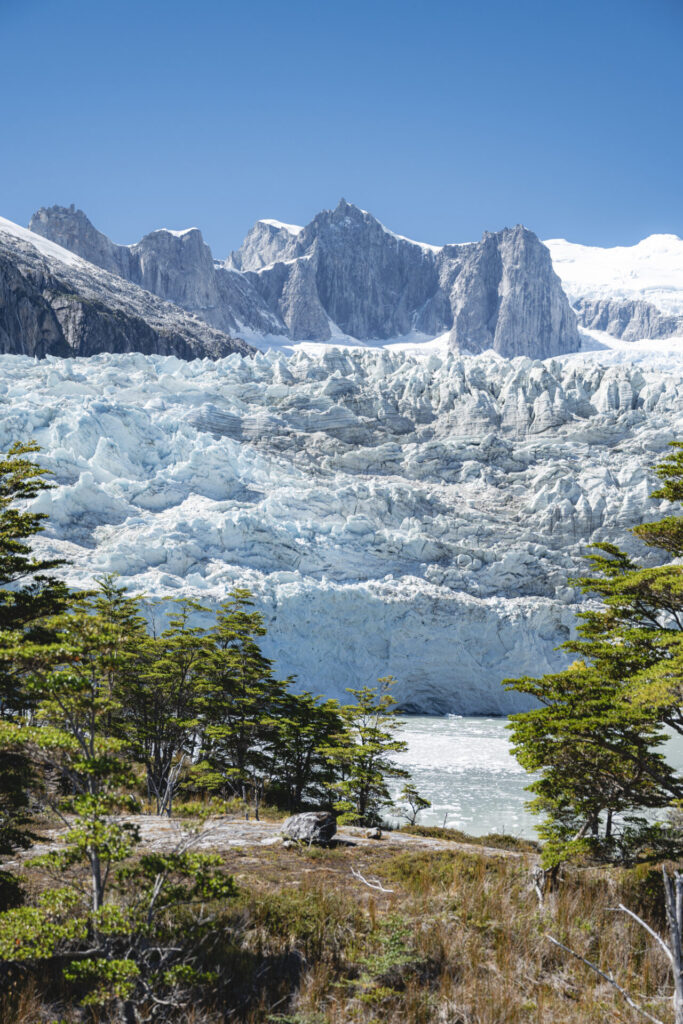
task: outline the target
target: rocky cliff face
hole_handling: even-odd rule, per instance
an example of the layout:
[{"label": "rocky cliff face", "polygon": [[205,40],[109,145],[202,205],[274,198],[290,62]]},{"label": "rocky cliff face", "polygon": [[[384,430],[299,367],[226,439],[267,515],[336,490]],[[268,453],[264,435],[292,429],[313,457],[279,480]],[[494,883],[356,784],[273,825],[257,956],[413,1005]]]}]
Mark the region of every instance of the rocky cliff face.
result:
[{"label": "rocky cliff face", "polygon": [[666,314],[652,304],[639,299],[597,299],[578,297],[574,304],[579,323],[586,328],[602,331],[614,337],[628,341],[635,341],[643,339],[664,339],[683,335],[683,317],[672,314]]},{"label": "rocky cliff face", "polygon": [[73,206],[68,208],[55,206],[38,210],[31,219],[29,229],[80,256],[91,263],[121,277],[158,296],[182,307],[222,331],[237,332],[241,323],[260,333],[272,333],[282,330],[282,324],[263,304],[258,295],[241,275],[215,264],[210,250],[197,227],[181,231],[162,229],[146,234],[139,242],[129,246],[115,244],[93,226],[85,214]]},{"label": "rocky cliff face", "polygon": [[[243,268],[253,268],[248,275],[269,306],[277,310],[292,337],[326,340],[331,336],[331,324],[345,334],[366,341],[397,338],[414,331],[434,336],[449,330],[452,348],[476,352],[491,348],[503,356],[527,355],[543,358],[580,348],[575,318],[553,270],[549,252],[532,233],[520,226],[493,234],[487,232],[480,243],[439,247],[420,244],[393,234],[369,214],[342,200],[335,210],[318,214],[309,225],[295,233],[283,231],[252,232],[234,259]],[[263,244],[270,261],[258,265],[257,246]]]},{"label": "rocky cliff face", "polygon": [[453,348],[480,353],[489,348],[506,357],[525,355],[541,358],[577,350],[581,346],[575,317],[553,269],[549,252],[534,234],[521,226],[494,233],[486,233],[479,244],[444,247],[440,255],[440,273],[443,290],[448,296],[453,322],[450,339]]},{"label": "rocky cliff face", "polygon": [[137,352],[175,355],[185,359],[204,357],[218,358],[237,351],[247,354],[251,347],[211,327],[182,308],[163,301],[149,292],[74,255],[65,249],[9,222],[0,219],[0,347],[4,352],[30,355],[87,356],[102,352]]},{"label": "rocky cliff face", "polygon": [[490,348],[507,357],[522,354],[543,358],[578,349],[580,344],[575,321],[545,248],[532,233],[521,227],[485,235],[478,244],[438,247],[421,244],[394,234],[368,213],[342,200],[335,209],[321,212],[305,228],[261,220],[248,234],[242,246],[223,264],[215,264],[197,229],[181,232],[155,231],[132,246],[116,246],[98,232],[80,211],[58,207],[37,211],[30,228],[109,270],[115,265],[123,277],[180,305],[222,329],[248,329],[264,334],[282,334],[294,340],[328,341],[335,333],[364,341],[396,339],[415,331],[434,336],[449,331],[453,348],[475,352]]}]

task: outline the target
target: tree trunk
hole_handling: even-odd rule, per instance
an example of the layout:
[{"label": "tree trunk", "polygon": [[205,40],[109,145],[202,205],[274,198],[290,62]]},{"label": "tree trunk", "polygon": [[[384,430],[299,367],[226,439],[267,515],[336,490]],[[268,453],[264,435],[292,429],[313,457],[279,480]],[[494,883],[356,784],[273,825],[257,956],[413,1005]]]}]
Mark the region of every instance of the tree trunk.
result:
[{"label": "tree trunk", "polygon": [[682,942],[683,920],[683,874],[675,871],[672,877],[664,867],[663,873],[666,909],[666,914],[670,937],[670,948],[672,956],[672,968],[674,983],[674,1014],[675,1024],[683,1024],[683,957]]},{"label": "tree trunk", "polygon": [[92,892],[92,906],[93,912],[97,912],[103,904],[103,889],[101,865],[99,855],[96,849],[89,850],[89,857],[91,868]]}]

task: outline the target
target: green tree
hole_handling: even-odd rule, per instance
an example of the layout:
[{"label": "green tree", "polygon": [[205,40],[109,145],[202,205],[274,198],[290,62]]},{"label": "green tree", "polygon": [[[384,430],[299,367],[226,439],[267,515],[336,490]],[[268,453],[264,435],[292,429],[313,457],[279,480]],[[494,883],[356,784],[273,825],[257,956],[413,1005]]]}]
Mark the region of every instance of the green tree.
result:
[{"label": "green tree", "polygon": [[334,767],[339,777],[329,785],[336,798],[334,805],[341,823],[374,826],[381,822],[381,811],[392,804],[387,782],[390,778],[409,778],[409,773],[397,765],[390,755],[407,749],[405,742],[395,737],[394,733],[400,727],[399,716],[393,709],[397,703],[389,691],[396,681],[391,676],[378,680],[378,686],[347,690],[355,699],[355,703],[343,706],[341,712],[344,729],[324,750],[325,755]]},{"label": "green tree", "polygon": [[114,736],[114,724],[122,712],[117,690],[118,678],[125,664],[131,616],[119,590],[107,578],[98,592],[78,597],[68,611],[47,621],[54,637],[50,644],[25,642],[22,652],[26,688],[35,703],[35,724],[26,730],[24,740],[32,758],[57,784],[50,796],[51,804],[68,828],[67,843],[58,856],[62,869],[88,861],[93,913],[102,906],[111,865],[129,854],[132,838],[131,828],[111,818],[128,790],[129,795],[135,782],[121,739]]},{"label": "green tree", "polygon": [[[660,807],[681,796],[681,782],[658,750],[665,738],[663,724],[683,732],[681,669],[683,665],[683,567],[673,564],[644,569],[612,543],[595,544],[587,560],[591,571],[577,581],[584,592],[600,599],[600,606],[578,613],[577,636],[562,646],[580,657],[570,669],[535,679],[506,680],[504,685],[533,696],[542,707],[511,718],[513,750],[524,767],[541,774],[528,788],[536,795],[531,807],[548,815],[541,831],[549,843],[547,857],[558,859],[577,845],[595,848],[601,826],[608,842],[601,845],[609,853],[613,813]],[[648,545],[660,547],[675,558],[681,553],[681,517],[672,516],[636,527],[633,532]],[[652,497],[678,501],[683,495],[683,451],[677,442],[671,455],[656,469],[664,484]],[[638,842],[636,829],[631,837]]]},{"label": "green tree", "polygon": [[207,649],[202,665],[205,686],[202,715],[203,725],[203,764],[208,770],[206,778],[236,794],[247,804],[252,804],[257,819],[265,788],[275,775],[279,745],[279,717],[285,709],[288,683],[275,678],[271,663],[262,653],[258,641],[266,633],[261,613],[254,611],[251,594],[246,589],[235,589],[217,614],[215,625],[209,632]]},{"label": "green tree", "polygon": [[171,815],[174,797],[201,744],[201,728],[200,715],[205,687],[204,661],[209,647],[205,627],[191,624],[196,617],[206,612],[205,608],[191,600],[173,601],[174,611],[169,615],[166,629],[152,636],[141,628],[131,639],[128,654],[134,659],[122,680],[118,697],[121,708],[121,737],[131,758],[145,766],[148,796],[154,801],[157,814]]},{"label": "green tree", "polygon": [[343,730],[344,724],[339,703],[332,699],[324,701],[308,692],[297,694],[288,691],[281,700],[276,723],[275,763],[270,793],[292,812],[297,812],[308,806],[324,806],[330,803],[330,787],[335,779],[335,765],[326,754],[326,749]]},{"label": "green tree", "polygon": [[46,642],[51,638],[44,624],[45,618],[65,608],[68,597],[67,587],[51,574],[64,563],[60,560],[35,557],[31,542],[44,528],[45,514],[27,511],[25,504],[49,488],[48,471],[34,462],[39,446],[30,442],[13,445],[0,461],[0,855],[29,844],[28,834],[30,793],[39,783],[19,730],[32,716],[32,702],[25,689],[20,655],[25,642]]},{"label": "green tree", "polygon": [[421,796],[416,787],[412,782],[404,784],[400,794],[400,798],[403,802],[402,815],[411,825],[415,825],[419,814],[431,806],[431,802],[425,798]]}]

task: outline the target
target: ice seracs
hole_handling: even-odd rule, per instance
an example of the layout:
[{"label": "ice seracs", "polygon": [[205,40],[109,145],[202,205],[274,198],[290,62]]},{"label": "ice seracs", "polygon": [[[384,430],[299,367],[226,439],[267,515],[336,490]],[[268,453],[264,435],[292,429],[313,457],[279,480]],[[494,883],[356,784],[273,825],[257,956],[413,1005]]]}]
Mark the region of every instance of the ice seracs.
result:
[{"label": "ice seracs", "polygon": [[648,496],[655,482],[650,469],[682,427],[683,387],[670,356],[621,365],[619,351],[542,361],[365,350],[333,349],[285,357],[275,352],[208,362],[138,355],[102,355],[86,360],[32,360],[4,356],[0,362],[0,448],[19,436],[37,438],[59,486],[38,498],[35,507],[51,516],[42,546],[73,560],[70,581],[83,585],[101,572],[117,571],[128,586],[157,595],[190,595],[213,605],[238,584],[252,588],[269,626],[267,649],[283,674],[296,673],[302,686],[343,698],[345,687],[368,683],[391,671],[401,682],[397,694],[405,707],[426,712],[501,713],[521,705],[499,686],[504,676],[544,672],[564,662],[556,647],[572,629],[577,593],[567,581],[579,568],[588,542],[607,539],[630,546],[629,525],[661,512]]}]

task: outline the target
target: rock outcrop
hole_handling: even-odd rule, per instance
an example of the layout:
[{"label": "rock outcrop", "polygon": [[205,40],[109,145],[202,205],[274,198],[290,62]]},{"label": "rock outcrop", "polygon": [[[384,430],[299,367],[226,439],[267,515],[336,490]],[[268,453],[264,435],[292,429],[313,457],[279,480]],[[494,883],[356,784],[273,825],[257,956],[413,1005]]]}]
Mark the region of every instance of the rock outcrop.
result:
[{"label": "rock outcrop", "polygon": [[197,228],[181,232],[157,230],[131,246],[114,245],[92,226],[81,210],[59,207],[38,210],[31,221],[30,229],[72,250],[86,259],[180,305],[223,330],[247,329],[263,334],[284,335],[293,340],[327,341],[336,334],[368,342],[399,338],[414,332],[434,336],[449,331],[452,348],[476,353],[490,347],[502,356],[528,355],[539,359],[579,349],[580,343],[576,323],[546,249],[534,234],[520,226],[485,235],[480,243],[439,247],[418,243],[392,233],[368,213],[342,200],[335,209],[321,212],[304,228],[273,221],[258,221],[241,246],[224,264],[215,263]]},{"label": "rock outcrop", "polygon": [[628,341],[635,341],[643,339],[664,339],[677,336],[683,336],[683,316],[664,313],[654,305],[643,300],[595,299],[579,297],[574,304],[579,323],[586,328],[602,331],[614,337]]},{"label": "rock outcrop", "polygon": [[42,239],[36,234],[0,218],[0,349],[5,352],[35,356],[88,356],[102,352],[136,352],[175,355],[184,359],[219,358],[234,352],[246,354],[253,350],[245,343],[211,327],[179,306],[174,306],[143,289],[74,255],[57,244]]},{"label": "rock outcrop", "polygon": [[[233,258],[233,264],[242,267],[270,307],[278,312],[292,338],[330,339],[333,326],[346,335],[365,341],[395,339],[414,331],[433,336],[449,331],[452,348],[476,353],[490,347],[503,356],[527,355],[542,358],[579,349],[580,345],[576,321],[552,265],[549,252],[533,233],[521,227],[485,234],[480,243],[437,247],[417,243],[392,233],[368,213],[342,200],[335,210],[319,213],[310,224],[296,232],[272,228],[267,232],[250,233],[243,248]],[[258,243],[263,243],[268,259],[259,266]]]},{"label": "rock outcrop", "polygon": [[291,842],[299,842],[311,845],[328,845],[336,834],[337,828],[335,816],[328,811],[314,811],[296,814],[286,819],[282,826],[281,833],[283,840]]},{"label": "rock outcrop", "polygon": [[133,245],[116,245],[95,228],[84,213],[73,206],[68,208],[55,206],[38,210],[31,219],[28,229],[81,256],[85,260],[187,310],[221,331],[238,332],[243,325],[263,334],[282,331],[282,322],[274,317],[243,276],[215,264],[210,250],[197,227],[181,231],[162,229],[151,232]]}]

